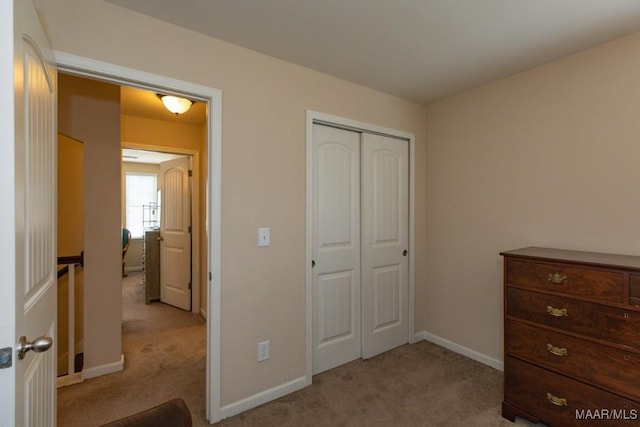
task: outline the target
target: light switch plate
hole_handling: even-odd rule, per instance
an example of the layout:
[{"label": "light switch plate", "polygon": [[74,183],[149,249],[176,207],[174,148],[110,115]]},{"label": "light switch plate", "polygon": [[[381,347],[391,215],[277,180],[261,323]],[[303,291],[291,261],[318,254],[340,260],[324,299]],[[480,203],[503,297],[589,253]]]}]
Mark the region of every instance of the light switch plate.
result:
[{"label": "light switch plate", "polygon": [[258,362],[264,361],[269,359],[270,355],[270,342],[269,340],[258,343]]},{"label": "light switch plate", "polygon": [[261,247],[266,247],[270,246],[270,228],[264,227],[258,229],[258,246]]}]

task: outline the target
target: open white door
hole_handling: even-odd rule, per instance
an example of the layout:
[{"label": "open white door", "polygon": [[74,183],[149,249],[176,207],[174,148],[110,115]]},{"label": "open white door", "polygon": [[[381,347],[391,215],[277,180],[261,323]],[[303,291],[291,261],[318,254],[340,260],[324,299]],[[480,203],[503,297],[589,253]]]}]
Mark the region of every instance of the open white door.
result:
[{"label": "open white door", "polygon": [[[56,334],[56,214],[55,206],[56,158],[55,122],[56,114],[56,72],[45,35],[30,0],[3,1],[0,10],[1,43],[0,50],[0,80],[3,86],[1,106],[3,154],[0,158],[2,206],[0,217],[5,237],[0,245],[0,266],[4,282],[0,289],[0,346],[9,351],[0,351],[0,411],[3,425],[20,426],[55,426],[56,414],[56,352],[53,340]],[[23,352],[19,348],[33,350]]]},{"label": "open white door", "polygon": [[186,157],[181,158],[161,163],[160,168],[162,194],[161,209],[161,266],[160,271],[161,301],[185,310],[191,310],[191,225],[189,167],[190,159]]}]

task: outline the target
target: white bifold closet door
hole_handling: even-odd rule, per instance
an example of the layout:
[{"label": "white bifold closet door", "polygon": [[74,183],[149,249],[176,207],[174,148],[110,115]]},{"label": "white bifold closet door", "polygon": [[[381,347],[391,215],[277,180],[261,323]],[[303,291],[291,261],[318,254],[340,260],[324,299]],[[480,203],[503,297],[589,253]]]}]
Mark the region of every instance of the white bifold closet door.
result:
[{"label": "white bifold closet door", "polygon": [[312,251],[313,347],[313,374],[319,373],[359,358],[368,358],[408,342],[408,211],[408,141],[377,135],[313,124],[313,216]]}]

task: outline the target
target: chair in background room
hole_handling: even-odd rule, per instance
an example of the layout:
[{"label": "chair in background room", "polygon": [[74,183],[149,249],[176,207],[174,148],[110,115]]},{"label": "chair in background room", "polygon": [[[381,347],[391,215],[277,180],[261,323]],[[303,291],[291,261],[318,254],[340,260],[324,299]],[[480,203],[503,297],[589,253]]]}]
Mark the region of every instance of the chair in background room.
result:
[{"label": "chair in background room", "polygon": [[122,277],[126,277],[127,275],[125,272],[125,256],[130,245],[131,237],[131,232],[126,228],[122,228]]}]

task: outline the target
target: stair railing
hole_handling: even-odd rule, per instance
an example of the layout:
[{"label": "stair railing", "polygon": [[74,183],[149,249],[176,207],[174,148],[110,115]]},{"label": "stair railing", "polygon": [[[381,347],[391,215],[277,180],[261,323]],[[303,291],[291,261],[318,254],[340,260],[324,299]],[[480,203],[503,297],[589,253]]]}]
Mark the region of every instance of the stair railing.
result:
[{"label": "stair railing", "polygon": [[68,336],[68,370],[67,379],[71,381],[65,381],[60,385],[68,385],[78,381],[72,380],[75,373],[75,271],[78,266],[84,267],[84,251],[77,256],[63,256],[57,258],[57,265],[63,267],[58,270],[57,276],[58,280],[68,274]]}]

